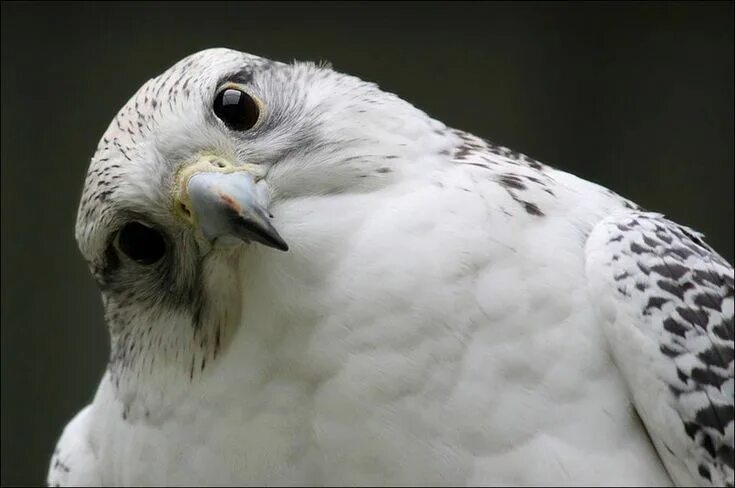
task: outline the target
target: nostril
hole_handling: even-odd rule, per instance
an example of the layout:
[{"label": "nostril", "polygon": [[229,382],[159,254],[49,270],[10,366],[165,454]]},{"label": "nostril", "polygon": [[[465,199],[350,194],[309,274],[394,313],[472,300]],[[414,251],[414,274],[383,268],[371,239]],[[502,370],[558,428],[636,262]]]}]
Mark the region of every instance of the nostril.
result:
[{"label": "nostril", "polygon": [[214,166],[218,167],[219,168],[225,168],[226,166],[225,162],[222,159],[218,158],[213,158],[208,162]]},{"label": "nostril", "polygon": [[187,206],[182,202],[180,202],[179,205],[179,207],[182,213],[188,218],[192,217],[191,216],[191,212]]}]

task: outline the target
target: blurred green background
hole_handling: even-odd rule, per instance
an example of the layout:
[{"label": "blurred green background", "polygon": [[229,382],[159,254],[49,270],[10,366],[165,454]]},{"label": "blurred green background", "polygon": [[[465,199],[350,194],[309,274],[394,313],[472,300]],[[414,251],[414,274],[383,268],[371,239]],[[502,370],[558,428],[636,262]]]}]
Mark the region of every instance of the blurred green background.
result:
[{"label": "blurred green background", "polygon": [[607,186],[640,203],[706,233],[710,243],[732,263],[733,250],[733,3],[692,3],[372,3],[6,3],[2,3],[2,288],[2,484],[40,484],[45,478],[48,460],[63,424],[91,399],[106,362],[108,340],[98,293],[77,250],[73,230],[79,195],[89,158],[112,117],[141,84],[186,55],[207,47],[229,47],[280,60],[330,60],[336,69],[379,83],[384,90],[394,92],[451,126],[465,129]]}]

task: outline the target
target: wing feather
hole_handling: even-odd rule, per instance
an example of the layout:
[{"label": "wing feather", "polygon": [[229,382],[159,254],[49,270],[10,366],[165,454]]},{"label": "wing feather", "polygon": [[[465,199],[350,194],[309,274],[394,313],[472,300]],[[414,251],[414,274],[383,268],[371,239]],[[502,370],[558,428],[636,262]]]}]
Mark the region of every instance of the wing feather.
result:
[{"label": "wing feather", "polygon": [[615,363],[622,372],[631,394],[633,402],[672,478],[678,485],[733,486],[733,370],[733,267],[706,244],[699,233],[652,213],[630,212],[601,221],[593,230],[586,245],[587,273],[590,295],[603,321]]}]

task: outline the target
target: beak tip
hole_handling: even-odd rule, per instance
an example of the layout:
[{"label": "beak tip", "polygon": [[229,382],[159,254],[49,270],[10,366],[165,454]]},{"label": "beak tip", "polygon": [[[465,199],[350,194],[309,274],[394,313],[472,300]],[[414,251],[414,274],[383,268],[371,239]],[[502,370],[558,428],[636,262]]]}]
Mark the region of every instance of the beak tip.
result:
[{"label": "beak tip", "polygon": [[269,247],[276,249],[280,251],[286,252],[290,249],[288,245],[283,238],[279,235],[271,225],[269,233],[260,235],[255,239]]}]

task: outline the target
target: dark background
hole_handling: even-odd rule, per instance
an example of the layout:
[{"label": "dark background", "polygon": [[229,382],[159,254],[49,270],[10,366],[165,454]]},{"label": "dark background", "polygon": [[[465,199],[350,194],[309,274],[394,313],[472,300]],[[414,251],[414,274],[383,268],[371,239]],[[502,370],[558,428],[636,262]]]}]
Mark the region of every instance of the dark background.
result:
[{"label": "dark background", "polygon": [[115,114],[140,85],[186,55],[207,47],[229,47],[280,60],[330,60],[336,69],[379,83],[384,90],[394,92],[451,126],[465,129],[611,188],[641,204],[705,232],[711,245],[733,262],[733,3],[521,4],[444,3],[302,4],[143,3],[135,4],[2,3],[2,341],[2,484],[40,484],[45,478],[48,460],[63,424],[92,398],[106,361],[108,342],[99,296],[73,239],[75,215],[86,167],[99,138]]}]

